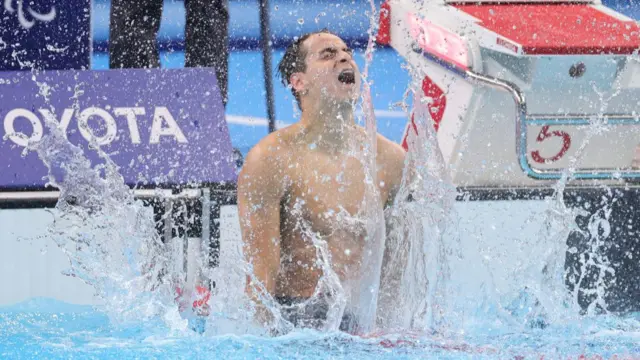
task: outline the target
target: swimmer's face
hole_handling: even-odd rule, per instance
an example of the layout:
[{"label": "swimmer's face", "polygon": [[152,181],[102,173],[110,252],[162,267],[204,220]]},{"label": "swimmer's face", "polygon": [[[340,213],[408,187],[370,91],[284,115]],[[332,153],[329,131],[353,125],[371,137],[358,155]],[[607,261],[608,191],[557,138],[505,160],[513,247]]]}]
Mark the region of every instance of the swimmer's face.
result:
[{"label": "swimmer's face", "polygon": [[300,76],[294,86],[300,87],[307,92],[306,96],[316,99],[321,98],[338,103],[351,102],[357,98],[361,83],[359,70],[353,58],[352,50],[337,36],[325,33],[311,35],[303,44],[306,48],[306,71],[302,73],[296,73],[292,77]]}]

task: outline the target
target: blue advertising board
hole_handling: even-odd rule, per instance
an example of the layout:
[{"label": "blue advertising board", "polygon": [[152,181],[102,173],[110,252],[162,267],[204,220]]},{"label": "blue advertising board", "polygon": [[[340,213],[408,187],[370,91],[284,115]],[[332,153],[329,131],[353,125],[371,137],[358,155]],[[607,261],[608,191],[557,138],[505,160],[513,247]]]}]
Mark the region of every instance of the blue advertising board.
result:
[{"label": "blue advertising board", "polygon": [[90,150],[89,143],[97,144],[118,167],[125,183],[131,186],[150,188],[189,185],[217,184],[235,181],[236,177],[232,146],[214,70],[209,68],[166,70],[133,69],[100,71],[45,71],[34,74],[26,71],[0,72],[0,152],[4,158],[0,162],[0,190],[37,190],[45,188],[48,169],[35,152],[24,153],[25,148],[31,143],[39,141],[50,132],[47,123],[56,123],[72,144],[84,149],[85,156],[94,164],[102,163],[98,153]]}]

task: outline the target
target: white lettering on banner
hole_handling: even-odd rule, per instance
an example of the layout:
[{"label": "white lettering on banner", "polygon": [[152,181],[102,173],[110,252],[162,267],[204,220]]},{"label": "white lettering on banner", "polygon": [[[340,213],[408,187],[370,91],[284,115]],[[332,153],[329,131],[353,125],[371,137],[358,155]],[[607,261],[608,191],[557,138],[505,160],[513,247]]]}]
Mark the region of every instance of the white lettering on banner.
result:
[{"label": "white lettering on banner", "polygon": [[[9,139],[19,146],[26,147],[30,141],[35,142],[39,141],[42,137],[43,133],[43,128],[38,116],[26,109],[18,108],[12,110],[5,116],[4,123],[4,129]],[[25,118],[31,122],[33,132],[30,137],[22,133],[16,133],[14,125],[15,120],[20,117]]]},{"label": "white lettering on banner", "polygon": [[114,108],[115,115],[120,116],[126,116],[128,126],[133,144],[140,144],[141,140],[137,123],[137,115],[145,115],[145,109],[140,107],[130,108],[123,107],[125,108]]},{"label": "white lettering on banner", "polygon": [[55,116],[50,110],[46,109],[40,109],[38,110],[43,116],[46,121],[51,121],[57,123],[65,135],[66,138],[66,132],[70,123],[74,112],[73,109],[65,109],[63,113],[62,117],[60,121],[57,120]]},{"label": "white lettering on banner", "polygon": [[[187,140],[171,114],[166,107],[157,107],[155,110],[154,115],[149,142],[152,144],[158,144],[161,136],[172,136],[180,143],[186,143]],[[162,118],[167,123],[168,127],[162,127]]]},{"label": "white lettering on banner", "polygon": [[[95,140],[98,145],[102,146],[110,144],[115,138],[117,134],[117,126],[113,117],[106,111],[100,108],[91,107],[82,111],[78,119],[78,128],[83,137],[88,141]],[[106,127],[106,134],[101,137],[96,136],[92,131],[88,124],[88,119],[93,116],[98,117],[104,120]]]},{"label": "white lettering on banner", "polygon": [[[46,122],[54,122],[67,135],[71,122],[74,118],[75,110],[69,107],[63,110],[60,119],[49,109],[38,109],[36,113],[23,108],[17,108],[8,112],[4,118],[4,130],[6,138],[19,146],[26,147],[29,142],[36,142],[40,140],[45,132],[42,119]],[[112,114],[104,109],[96,107],[89,107],[80,112],[77,118],[77,126],[83,138],[89,141],[94,140],[97,144],[102,146],[111,144],[116,138],[118,131],[116,120]],[[156,107],[153,111],[153,116],[149,139],[149,144],[159,144],[161,136],[172,136],[177,143],[189,143],[180,127],[167,107]],[[123,116],[126,120],[132,144],[138,144],[142,142],[137,118],[147,113],[143,107],[119,107],[113,109],[114,116]],[[24,117],[31,125],[32,131],[30,136],[15,130],[15,121],[23,121]],[[88,126],[91,118],[92,126]],[[0,133],[0,143],[3,138]],[[96,134],[102,134],[99,138]],[[41,114],[40,118],[37,113]]]},{"label": "white lettering on banner", "polygon": [[[55,19],[56,15],[56,11],[55,6],[52,6],[48,14],[44,14],[40,13],[28,7],[27,11],[35,20],[29,20],[25,17],[24,10],[24,5],[23,0],[17,0],[17,12],[19,22],[22,27],[28,30],[34,25],[36,20],[45,22],[49,22]],[[10,13],[14,13],[16,9],[13,8],[13,4],[14,0],[4,0],[4,6],[5,10]]]}]

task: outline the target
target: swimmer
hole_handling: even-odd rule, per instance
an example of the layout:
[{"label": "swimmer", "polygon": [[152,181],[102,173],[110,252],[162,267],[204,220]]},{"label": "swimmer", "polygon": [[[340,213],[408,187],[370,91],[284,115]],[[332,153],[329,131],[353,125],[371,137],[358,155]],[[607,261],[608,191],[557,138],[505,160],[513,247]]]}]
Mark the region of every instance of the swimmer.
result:
[{"label": "swimmer", "polygon": [[[301,118],[297,123],[272,133],[260,141],[248,154],[238,180],[238,201],[245,257],[252,265],[255,278],[276,301],[285,306],[303,302],[312,297],[322,274],[315,247],[308,237],[310,233],[326,241],[330,253],[332,268],[343,284],[353,281],[365,252],[365,234],[363,201],[368,190],[365,181],[365,168],[362,154],[367,141],[365,130],[354,122],[354,106],[359,96],[361,78],[351,50],[338,36],[324,30],[302,36],[288,47],[279,65],[279,72],[284,84],[290,87],[301,111]],[[405,151],[397,144],[379,135],[377,139],[377,187],[381,204],[391,204],[400,186],[404,163]],[[301,311],[283,311],[283,316],[295,325],[303,327],[317,327],[327,311],[327,306],[317,302],[312,307]],[[246,289],[247,295],[257,304],[259,320],[266,324],[268,316],[257,289],[248,277]],[[341,329],[345,329],[350,317],[345,315]]]}]

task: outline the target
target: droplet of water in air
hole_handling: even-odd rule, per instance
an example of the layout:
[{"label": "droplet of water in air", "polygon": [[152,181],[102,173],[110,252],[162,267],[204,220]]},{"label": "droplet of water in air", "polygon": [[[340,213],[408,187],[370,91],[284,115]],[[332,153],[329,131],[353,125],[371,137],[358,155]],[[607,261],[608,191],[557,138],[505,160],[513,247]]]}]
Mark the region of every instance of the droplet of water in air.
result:
[{"label": "droplet of water in air", "polygon": [[324,12],[319,13],[315,18],[314,20],[316,24],[318,24],[320,20],[320,17],[325,16],[326,16],[326,12],[322,11]]},{"label": "droplet of water in air", "polygon": [[317,147],[315,143],[311,143],[310,145],[309,143],[309,149],[312,150],[313,150]]},{"label": "droplet of water in air", "polygon": [[298,24],[303,25],[304,23],[304,18],[300,18],[297,20]]},{"label": "droplet of water in air", "polygon": [[277,5],[275,5],[274,8],[275,11],[278,11],[279,10],[279,6]]}]

